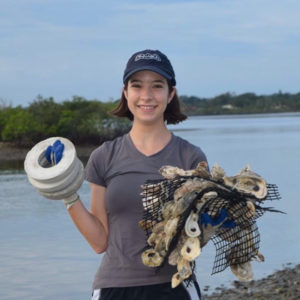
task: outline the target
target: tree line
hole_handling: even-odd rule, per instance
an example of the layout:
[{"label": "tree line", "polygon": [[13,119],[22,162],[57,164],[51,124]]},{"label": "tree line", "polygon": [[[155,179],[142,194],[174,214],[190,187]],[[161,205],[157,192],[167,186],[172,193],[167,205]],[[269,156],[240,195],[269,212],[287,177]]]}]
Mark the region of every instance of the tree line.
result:
[{"label": "tree line", "polygon": [[257,95],[253,93],[247,93],[239,95],[232,93],[225,93],[212,98],[202,98],[191,96],[181,96],[180,98],[183,104],[184,108],[188,115],[207,115],[230,114],[242,114],[265,113],[294,112],[300,112],[300,93],[293,94],[280,92],[270,95]]},{"label": "tree line", "polygon": [[[109,112],[116,107],[118,101],[102,102],[98,100],[88,100],[82,97],[76,96],[69,100],[58,103],[54,101],[53,97],[45,98],[39,96],[27,107],[6,105],[0,102],[0,141],[5,142],[12,142],[22,146],[31,146],[42,140],[52,136],[62,136],[70,139],[76,144],[100,144],[104,141],[115,137],[128,131],[131,124],[127,119],[114,118]],[[300,112],[300,93],[292,94],[279,92],[271,95],[257,95],[253,93],[248,93],[237,95],[230,93],[225,93],[212,98],[201,98],[193,96],[180,96],[181,103],[184,113],[190,116],[195,115],[238,114],[263,113],[292,112]]]},{"label": "tree line", "polygon": [[32,146],[38,142],[52,136],[61,136],[69,139],[76,144],[100,144],[104,141],[115,137],[129,130],[130,125],[129,121],[119,119],[112,117],[109,113],[116,105],[112,102],[103,102],[96,100],[86,100],[85,98],[76,96],[69,100],[64,101],[60,103],[55,102],[53,98],[44,98],[39,96],[28,107],[16,106],[18,107],[4,106],[0,109],[0,141],[5,142],[12,142],[22,146]]}]

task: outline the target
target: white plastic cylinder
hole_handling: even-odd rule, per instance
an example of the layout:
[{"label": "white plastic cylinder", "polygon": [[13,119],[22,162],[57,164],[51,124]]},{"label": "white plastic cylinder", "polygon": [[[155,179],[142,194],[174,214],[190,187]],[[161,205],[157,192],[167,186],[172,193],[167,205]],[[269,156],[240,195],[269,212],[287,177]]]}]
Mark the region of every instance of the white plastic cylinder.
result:
[{"label": "white plastic cylinder", "polygon": [[[71,141],[62,137],[51,137],[36,144],[27,154],[24,163],[24,169],[27,174],[29,182],[35,187],[40,194],[49,199],[56,200],[60,200],[75,194],[82,184],[84,177],[84,170],[82,162],[78,158],[76,154],[76,149]],[[62,157],[58,164],[52,165],[48,162],[45,156],[46,149],[53,144],[56,140],[60,140],[64,145],[64,149]]]}]

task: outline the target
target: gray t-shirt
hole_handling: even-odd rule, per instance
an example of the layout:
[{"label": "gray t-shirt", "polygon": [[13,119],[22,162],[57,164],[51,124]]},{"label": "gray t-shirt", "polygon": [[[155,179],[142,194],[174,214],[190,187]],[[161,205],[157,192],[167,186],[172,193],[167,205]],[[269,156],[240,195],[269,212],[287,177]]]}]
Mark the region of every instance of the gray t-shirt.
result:
[{"label": "gray t-shirt", "polygon": [[149,179],[163,179],[158,170],[163,165],[170,165],[179,167],[183,169],[190,169],[195,168],[198,162],[207,160],[201,149],[174,135],[166,146],[159,152],[149,156],[143,154],[137,150],[128,133],[111,141],[105,142],[92,153],[85,169],[85,179],[90,182],[107,187],[106,202],[109,226],[108,246],[94,280],[93,289],[112,287],[124,287],[157,284],[171,281],[171,277],[176,271],[175,267],[171,266],[167,263],[158,273],[153,268],[143,265],[141,258],[141,254],[146,244],[146,236],[144,231],[139,227],[138,223],[143,217],[143,209],[141,197],[141,186]]}]

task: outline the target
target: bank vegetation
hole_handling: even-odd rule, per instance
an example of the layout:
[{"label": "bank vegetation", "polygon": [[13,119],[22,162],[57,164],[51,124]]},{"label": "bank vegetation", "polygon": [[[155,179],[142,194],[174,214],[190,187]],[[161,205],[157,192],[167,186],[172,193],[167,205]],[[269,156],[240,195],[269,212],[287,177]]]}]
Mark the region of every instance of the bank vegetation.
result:
[{"label": "bank vegetation", "polygon": [[[71,100],[67,100],[60,102],[56,102],[53,97],[45,98],[38,96],[29,106],[25,107],[19,106],[13,107],[0,100],[0,142],[6,142],[13,143],[19,146],[31,146],[40,141],[52,136],[62,136],[68,138],[78,145],[98,145],[105,141],[113,138],[128,131],[131,124],[127,119],[114,118],[109,112],[117,105],[118,101],[113,101],[103,102],[96,99],[92,100],[88,100],[82,97],[74,96]],[[180,98],[183,111],[188,115],[206,115],[239,114],[294,112],[300,112],[300,93],[292,94],[279,92],[271,95],[256,95],[252,93],[237,95],[230,93],[221,94],[213,98],[201,98],[194,96],[181,96]]]}]

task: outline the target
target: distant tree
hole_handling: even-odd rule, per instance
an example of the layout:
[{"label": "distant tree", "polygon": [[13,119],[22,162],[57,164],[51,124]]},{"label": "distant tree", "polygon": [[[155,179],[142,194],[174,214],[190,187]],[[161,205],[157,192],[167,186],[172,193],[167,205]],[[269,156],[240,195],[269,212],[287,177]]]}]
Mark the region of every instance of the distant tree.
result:
[{"label": "distant tree", "polygon": [[20,106],[9,109],[6,111],[5,125],[2,130],[1,135],[3,141],[8,141],[15,142],[21,145],[27,145],[31,144],[31,141],[35,139],[35,136],[39,134],[41,129],[38,123],[36,123],[32,115],[29,111],[25,110]]}]

